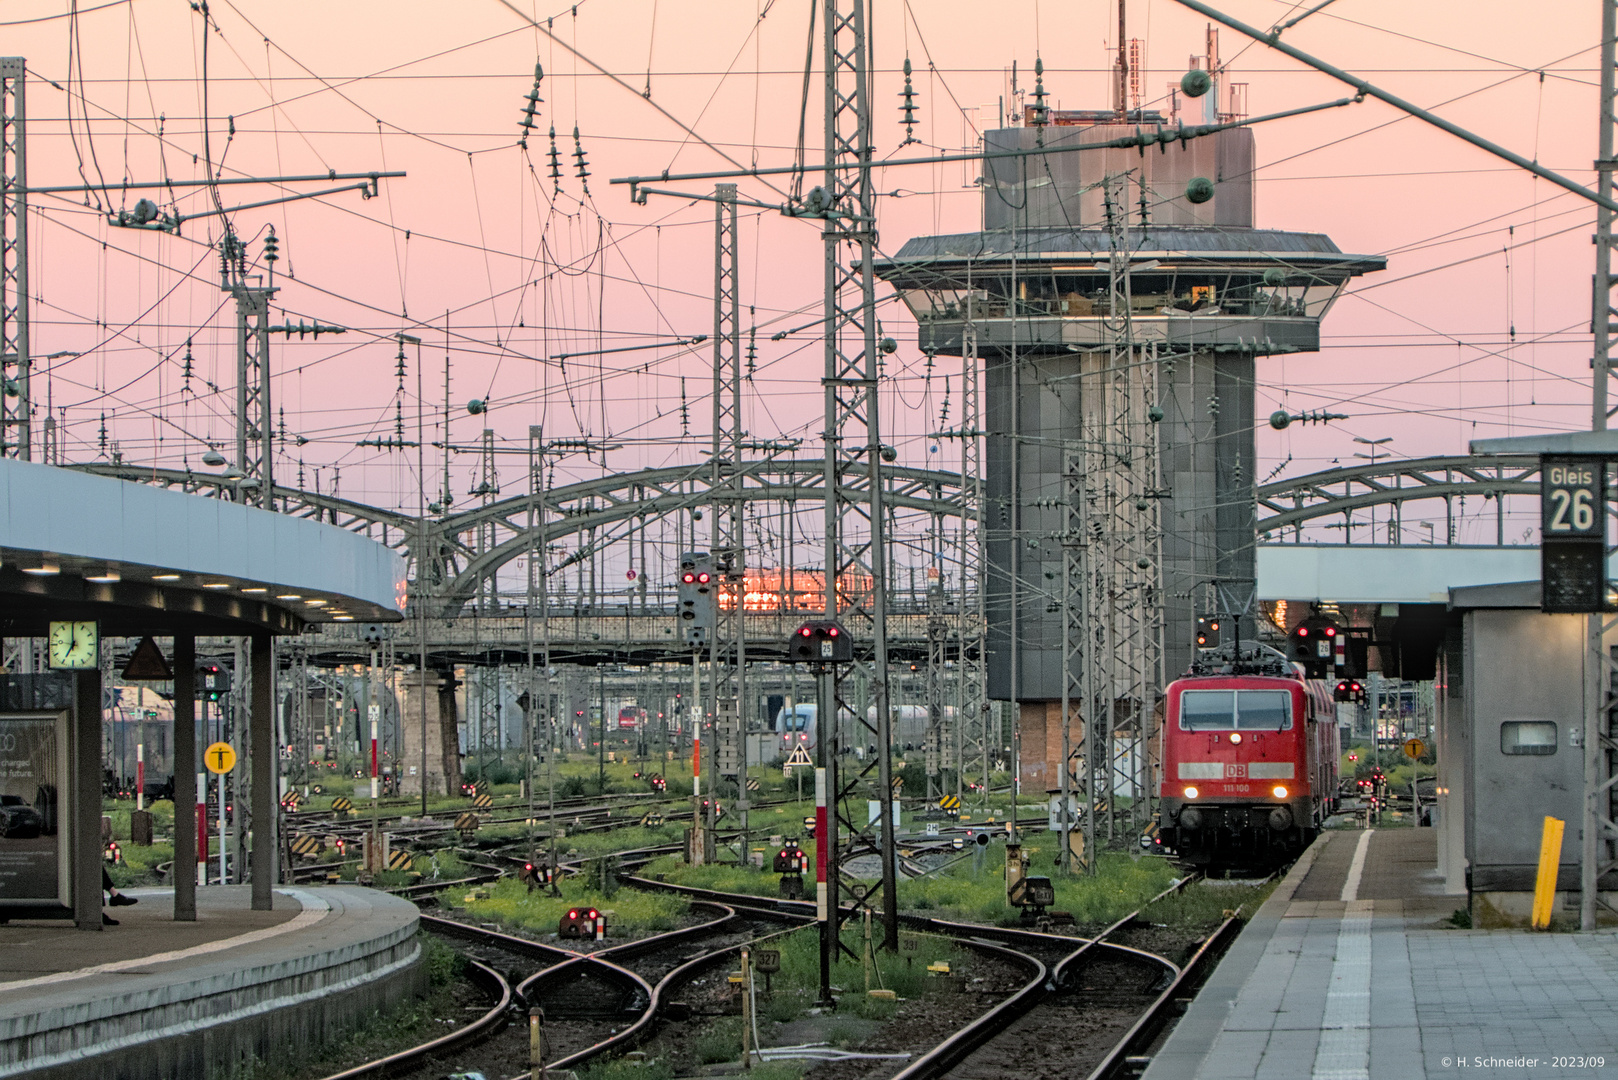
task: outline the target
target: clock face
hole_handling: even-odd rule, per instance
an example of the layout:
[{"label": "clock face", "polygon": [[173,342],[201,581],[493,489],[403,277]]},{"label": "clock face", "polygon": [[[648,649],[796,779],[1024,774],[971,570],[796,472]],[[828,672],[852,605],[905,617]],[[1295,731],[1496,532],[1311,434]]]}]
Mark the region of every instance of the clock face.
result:
[{"label": "clock face", "polygon": [[93,669],[98,665],[99,659],[97,624],[92,621],[74,621],[70,622],[51,622],[49,628],[49,663],[52,668],[81,669]]}]

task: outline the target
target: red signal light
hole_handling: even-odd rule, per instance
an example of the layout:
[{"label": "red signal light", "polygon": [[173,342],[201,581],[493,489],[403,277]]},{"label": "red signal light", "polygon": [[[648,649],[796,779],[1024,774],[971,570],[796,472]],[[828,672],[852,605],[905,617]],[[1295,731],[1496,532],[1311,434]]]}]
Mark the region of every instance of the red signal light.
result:
[{"label": "red signal light", "polygon": [[799,634],[805,637],[810,637],[812,633],[810,626],[805,626],[800,629]]},{"label": "red signal light", "polygon": [[1324,636],[1330,638],[1336,636],[1337,631],[1334,626],[1326,626],[1323,631]]},{"label": "red signal light", "polygon": [[688,584],[693,583],[696,579],[696,575],[689,571],[683,574],[682,581]]},{"label": "red signal light", "polygon": [[1300,638],[1309,636],[1309,630],[1307,626],[1299,626],[1293,633]]},{"label": "red signal light", "polygon": [[828,629],[828,636],[836,638],[839,634],[839,629],[835,626],[833,626]]},{"label": "red signal light", "polygon": [[577,909],[573,909],[568,912],[567,918],[570,920],[575,920],[579,917],[579,913]]},{"label": "red signal light", "polygon": [[599,916],[597,910],[592,908],[588,911],[587,916],[589,919],[593,920]]},{"label": "red signal light", "polygon": [[710,580],[710,575],[705,572],[697,575],[697,579],[698,583],[707,584]]}]

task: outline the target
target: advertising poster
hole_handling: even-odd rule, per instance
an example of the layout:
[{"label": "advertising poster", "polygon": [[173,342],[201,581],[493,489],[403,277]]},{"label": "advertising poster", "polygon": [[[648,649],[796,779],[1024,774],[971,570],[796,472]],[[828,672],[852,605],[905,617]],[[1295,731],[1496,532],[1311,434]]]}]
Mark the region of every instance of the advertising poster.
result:
[{"label": "advertising poster", "polygon": [[0,905],[35,905],[67,902],[68,832],[65,819],[66,715],[58,713],[0,714]]}]

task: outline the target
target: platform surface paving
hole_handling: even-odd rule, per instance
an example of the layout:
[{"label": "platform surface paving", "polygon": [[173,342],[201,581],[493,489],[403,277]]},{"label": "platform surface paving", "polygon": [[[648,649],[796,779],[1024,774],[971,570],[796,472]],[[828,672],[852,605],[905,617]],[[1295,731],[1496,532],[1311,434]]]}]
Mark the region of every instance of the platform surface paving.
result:
[{"label": "platform surface paving", "polygon": [[185,950],[283,924],[302,913],[302,905],[285,893],[275,896],[276,910],[265,912],[249,910],[249,886],[207,887],[197,890],[197,919],[193,922],[175,922],[172,889],[130,889],[125,892],[139,901],[136,905],[105,909],[120,925],[104,927],[102,933],[79,931],[71,921],[33,920],[0,924],[0,996],[6,993],[9,983],[53,973],[61,973],[149,957],[157,954]]},{"label": "platform surface paving", "polygon": [[418,957],[416,908],[407,902],[377,891],[349,886],[277,888],[272,912],[250,911],[250,885],[198,889],[196,923],[173,922],[171,890],[130,890],[138,904],[110,909],[121,924],[98,933],[76,930],[71,923],[36,921],[0,925],[0,1078],[43,1071],[52,1076],[202,1076],[217,1064],[237,1061],[267,1040],[318,1035],[326,1022],[344,1010],[366,1013],[404,990]]},{"label": "platform surface paving", "polygon": [[1447,923],[1466,897],[1443,895],[1436,866],[1436,836],[1430,828],[1329,831],[1302,859],[1250,922],[1144,1073],[1145,1080],[1405,1080],[1413,1078],[1618,1077],[1618,932],[1570,933],[1456,929]]}]

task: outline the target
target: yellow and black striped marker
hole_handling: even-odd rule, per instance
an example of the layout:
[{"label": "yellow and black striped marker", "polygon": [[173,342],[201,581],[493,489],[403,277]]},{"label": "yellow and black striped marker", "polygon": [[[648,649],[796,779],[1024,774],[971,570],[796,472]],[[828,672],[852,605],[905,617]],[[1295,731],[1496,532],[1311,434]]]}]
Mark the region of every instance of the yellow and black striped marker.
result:
[{"label": "yellow and black striped marker", "polygon": [[332,810],[339,813],[348,812],[354,810],[354,805],[351,800],[346,797],[338,796],[332,800]]},{"label": "yellow and black striped marker", "polygon": [[479,809],[490,809],[493,805],[492,797],[486,794],[480,794],[474,797],[473,804],[474,808]]},{"label": "yellow and black striped marker", "polygon": [[413,860],[413,854],[405,850],[390,851],[387,867],[391,870],[410,870]]},{"label": "yellow and black striped marker", "polygon": [[662,826],[665,822],[665,817],[663,813],[656,811],[649,811],[642,815],[639,824],[644,827],[647,826]]},{"label": "yellow and black striped marker", "polygon": [[753,792],[761,791],[761,785],[759,780],[750,778],[746,782],[746,790]]},{"label": "yellow and black striped marker", "polygon": [[303,858],[316,858],[322,849],[322,844],[316,837],[304,835],[296,835],[291,842],[292,855]]},{"label": "yellow and black striped marker", "polygon": [[951,795],[947,795],[942,797],[937,801],[940,808],[946,811],[959,812],[961,805],[961,799],[957,796]]},{"label": "yellow and black striped marker", "polygon": [[456,829],[464,833],[474,832],[478,829],[480,823],[478,818],[475,814],[467,813],[462,813],[457,818],[455,824]]}]

